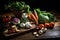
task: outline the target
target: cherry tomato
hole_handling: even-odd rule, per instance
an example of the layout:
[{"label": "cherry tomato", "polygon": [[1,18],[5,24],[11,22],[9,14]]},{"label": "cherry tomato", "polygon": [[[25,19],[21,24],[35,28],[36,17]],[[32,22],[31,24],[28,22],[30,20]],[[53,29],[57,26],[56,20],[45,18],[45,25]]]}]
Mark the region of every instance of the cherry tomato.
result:
[{"label": "cherry tomato", "polygon": [[49,23],[45,23],[44,26],[45,27],[47,28],[51,25]]},{"label": "cherry tomato", "polygon": [[54,24],[54,22],[50,22],[50,27],[54,27],[55,22]]},{"label": "cherry tomato", "polygon": [[3,18],[3,22],[8,22],[8,18]]},{"label": "cherry tomato", "polygon": [[3,22],[9,22],[11,20],[11,16],[7,16],[9,17],[3,17]]},{"label": "cherry tomato", "polygon": [[39,24],[38,28],[39,26],[39,30],[40,29],[45,26],[43,25],[45,24]]}]

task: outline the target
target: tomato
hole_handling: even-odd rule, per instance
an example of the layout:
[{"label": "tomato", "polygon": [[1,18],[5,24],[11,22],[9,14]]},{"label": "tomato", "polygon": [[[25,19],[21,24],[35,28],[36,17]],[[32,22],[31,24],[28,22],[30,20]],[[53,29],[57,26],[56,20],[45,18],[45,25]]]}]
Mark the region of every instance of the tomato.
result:
[{"label": "tomato", "polygon": [[11,17],[4,17],[3,20],[3,22],[9,22],[11,19]]},{"label": "tomato", "polygon": [[50,25],[49,23],[45,23],[44,25],[47,29]]},{"label": "tomato", "polygon": [[39,30],[40,29],[45,26],[43,25],[45,24],[39,24],[38,28],[39,26]]},{"label": "tomato", "polygon": [[54,22],[50,22],[50,27],[54,27],[55,22],[54,24]]},{"label": "tomato", "polygon": [[3,22],[8,22],[8,18],[3,18]]}]

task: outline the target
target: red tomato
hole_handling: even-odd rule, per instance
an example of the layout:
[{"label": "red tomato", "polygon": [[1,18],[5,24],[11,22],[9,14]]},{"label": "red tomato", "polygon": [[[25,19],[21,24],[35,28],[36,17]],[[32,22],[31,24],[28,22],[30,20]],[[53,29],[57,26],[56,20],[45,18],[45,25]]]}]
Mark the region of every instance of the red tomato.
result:
[{"label": "red tomato", "polygon": [[8,18],[3,18],[3,22],[8,22]]},{"label": "red tomato", "polygon": [[39,24],[38,28],[39,26],[39,30],[40,29],[45,26],[43,25],[45,24]]},{"label": "red tomato", "polygon": [[50,27],[54,27],[54,22],[50,22]]},{"label": "red tomato", "polygon": [[49,23],[45,23],[44,26],[47,28],[50,26]]},{"label": "red tomato", "polygon": [[3,20],[3,22],[9,22],[11,19],[11,17],[4,17]]}]

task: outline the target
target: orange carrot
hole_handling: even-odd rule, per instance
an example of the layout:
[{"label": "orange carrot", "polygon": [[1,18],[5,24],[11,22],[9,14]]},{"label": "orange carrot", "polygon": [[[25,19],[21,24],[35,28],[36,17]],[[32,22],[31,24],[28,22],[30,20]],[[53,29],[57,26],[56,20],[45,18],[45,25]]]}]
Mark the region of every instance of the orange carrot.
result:
[{"label": "orange carrot", "polygon": [[38,20],[38,16],[36,11],[34,9],[34,14],[37,20]]},{"label": "orange carrot", "polygon": [[28,13],[28,18],[29,20],[33,20],[30,13],[29,15]]},{"label": "orange carrot", "polygon": [[35,14],[31,14],[32,20],[33,18],[36,23],[37,25],[38,23],[38,21],[34,15]]},{"label": "orange carrot", "polygon": [[28,18],[32,21],[33,21],[37,24],[38,24],[38,20],[36,18],[34,14],[30,13],[28,13]]}]

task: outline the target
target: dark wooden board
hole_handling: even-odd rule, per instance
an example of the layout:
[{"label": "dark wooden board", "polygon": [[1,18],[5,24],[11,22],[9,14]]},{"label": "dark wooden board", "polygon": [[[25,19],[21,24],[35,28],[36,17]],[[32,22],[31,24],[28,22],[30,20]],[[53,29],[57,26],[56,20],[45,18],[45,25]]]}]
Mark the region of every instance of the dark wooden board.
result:
[{"label": "dark wooden board", "polygon": [[9,34],[3,33],[5,37],[8,37],[16,35],[29,31],[34,29],[35,28],[35,24],[34,23],[30,29],[20,29],[20,31],[16,33],[13,33]]}]

